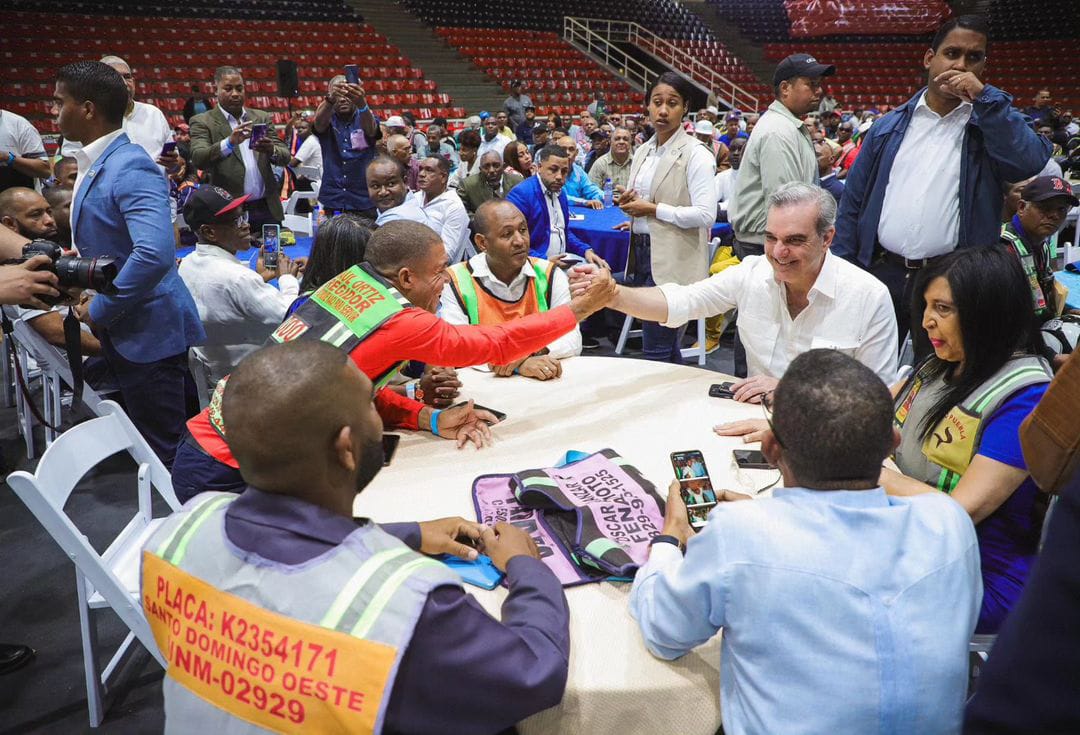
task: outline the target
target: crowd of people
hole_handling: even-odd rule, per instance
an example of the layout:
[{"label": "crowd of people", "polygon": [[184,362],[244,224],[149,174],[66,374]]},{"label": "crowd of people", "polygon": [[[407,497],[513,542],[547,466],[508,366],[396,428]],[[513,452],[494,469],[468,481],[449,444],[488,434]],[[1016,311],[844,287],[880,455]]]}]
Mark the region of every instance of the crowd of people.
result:
[{"label": "crowd of people", "polygon": [[[772,497],[752,501],[726,490],[702,531],[691,528],[676,481],[666,501],[665,523],[634,583],[629,605],[649,650],[665,660],[680,657],[724,630],[721,694],[725,732],[960,732],[964,725],[969,639],[1010,626],[1010,647],[1023,647],[1015,619],[1039,556],[1048,496],[1022,436],[1037,415],[1076,401],[1076,360],[1044,340],[1044,326],[1073,314],[1054,274],[1056,239],[1077,199],[1066,176],[1080,154],[1076,123],[1042,91],[1027,110],[983,78],[992,41],[983,19],[963,15],[943,23],[925,52],[926,85],[896,109],[848,110],[823,90],[835,67],[806,54],[792,54],[774,69],[775,98],[765,110],[690,109],[698,92],[676,72],[661,74],[648,88],[644,116],[609,111],[602,96],[573,120],[539,116],[523,82],[514,82],[503,109],[471,116],[459,130],[438,118],[422,128],[410,114],[379,118],[359,85],[335,75],[316,111],[296,114],[279,135],[268,113],[248,107],[243,69],[223,65],[213,73],[214,100],[200,98],[174,130],[158,109],[135,99],[134,70],[118,56],[71,64],[58,70],[53,104],[63,143],[52,157],[26,119],[0,112],[0,251],[16,259],[31,240],[52,240],[84,257],[117,257],[121,267],[108,292],[63,292],[44,255],[0,268],[0,303],[58,347],[65,347],[64,313],[82,323],[82,349],[162,462],[183,505],[146,546],[183,578],[192,577],[310,627],[346,610],[378,617],[366,639],[395,651],[376,707],[388,733],[445,730],[449,711],[461,732],[498,732],[562,699],[569,662],[569,608],[562,588],[525,532],[506,522],[491,528],[460,518],[383,525],[352,517],[355,498],[382,468],[382,429],[426,432],[462,447],[489,445],[498,416],[460,399],[459,367],[478,366],[506,379],[558,380],[565,361],[596,345],[609,316],[639,318],[645,359],[681,364],[687,322],[710,319],[706,350],[716,350],[724,318],[736,320],[733,400],[763,405],[767,418],[717,425],[715,433],[757,443],[784,480]],[[486,613],[445,568],[417,561],[440,552],[475,560],[479,550],[507,575],[509,590],[500,622]],[[616,275],[600,252],[571,229],[571,206],[621,209],[628,250],[627,271]],[[283,224],[283,199],[310,190],[316,229],[309,257],[293,258],[258,244],[263,226]],[[243,731],[242,718],[166,677],[167,725]],[[968,709],[967,732],[1002,732],[1012,712],[977,695]],[[389,598],[355,577],[357,568],[409,584]],[[0,646],[2,673],[22,666],[33,654],[25,645]],[[289,453],[264,440],[272,430],[295,438]],[[710,229],[728,222],[731,235],[712,243]],[[255,268],[236,257],[256,244]],[[699,478],[706,470],[686,464],[684,477]],[[176,262],[182,241],[195,249]]]}]

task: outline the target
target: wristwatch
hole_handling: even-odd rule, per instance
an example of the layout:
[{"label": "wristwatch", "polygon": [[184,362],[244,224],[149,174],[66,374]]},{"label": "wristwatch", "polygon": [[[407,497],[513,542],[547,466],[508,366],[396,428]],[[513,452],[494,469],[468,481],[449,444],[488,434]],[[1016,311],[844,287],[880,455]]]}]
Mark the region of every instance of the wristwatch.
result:
[{"label": "wristwatch", "polygon": [[676,546],[681,552],[685,552],[685,548],[681,542],[674,536],[666,534],[659,534],[651,539],[650,546],[660,543],[667,543]]}]

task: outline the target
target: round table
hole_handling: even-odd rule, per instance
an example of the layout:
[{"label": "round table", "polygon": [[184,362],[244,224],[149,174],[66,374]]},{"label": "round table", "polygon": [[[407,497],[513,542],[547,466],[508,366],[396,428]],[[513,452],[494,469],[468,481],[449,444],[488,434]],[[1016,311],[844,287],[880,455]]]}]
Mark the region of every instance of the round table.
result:
[{"label": "round table", "polygon": [[[614,230],[615,226],[630,219],[617,207],[611,207],[600,210],[596,210],[586,207],[570,205],[570,216],[584,215],[584,219],[578,220],[571,219],[568,225],[569,230],[593,249],[608,262],[615,274],[625,271],[629,249],[629,232]],[[730,225],[723,223],[715,223],[712,227],[710,237],[722,237],[731,231]]]},{"label": "round table", "polygon": [[[763,417],[762,407],[708,397],[709,385],[731,379],[713,371],[626,358],[578,357],[563,361],[564,375],[555,381],[541,382],[518,376],[502,378],[472,369],[461,369],[462,396],[507,413],[507,420],[493,428],[495,445],[478,451],[470,447],[458,451],[450,441],[438,440],[425,432],[405,433],[392,463],[357,498],[353,512],[380,522],[415,521],[451,516],[475,518],[471,495],[472,481],[481,474],[553,466],[566,450],[595,451],[610,447],[625,457],[653,483],[664,498],[673,475],[668,454],[680,450],[701,449],[716,487],[748,491],[776,480],[777,471],[736,471],[730,450],[745,447],[740,439],[719,437],[710,430],[717,422]],[[628,610],[629,583],[601,582],[565,589],[570,611],[571,650],[569,680],[562,704],[533,716],[518,726],[523,735],[577,733],[624,735],[628,732],[662,732],[713,735],[719,726],[719,636],[673,663],[651,657]],[[466,587],[495,618],[507,591]]]}]

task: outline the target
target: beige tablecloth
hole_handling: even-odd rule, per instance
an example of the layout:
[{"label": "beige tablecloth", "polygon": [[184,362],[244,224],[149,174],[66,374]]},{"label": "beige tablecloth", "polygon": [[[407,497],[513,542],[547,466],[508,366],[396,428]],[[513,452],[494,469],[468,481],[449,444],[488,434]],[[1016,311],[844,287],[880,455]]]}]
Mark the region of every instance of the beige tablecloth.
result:
[{"label": "beige tablecloth", "polygon": [[[355,513],[382,522],[423,520],[455,515],[476,518],[471,499],[471,483],[480,474],[552,466],[570,448],[590,452],[610,447],[631,461],[655,484],[663,497],[673,476],[669,456],[672,451],[701,449],[716,487],[747,491],[765,486],[777,477],[777,472],[735,471],[730,450],[744,446],[739,439],[717,437],[710,429],[718,422],[763,416],[762,408],[708,397],[708,385],[732,379],[706,370],[623,358],[581,357],[564,361],[562,378],[544,383],[521,377],[501,378],[469,368],[459,371],[464,387],[462,396],[507,413],[507,420],[493,428],[496,445],[479,451],[469,447],[457,451],[453,443],[424,433],[405,434],[392,464],[357,498]],[[626,606],[631,585],[602,582],[566,590],[571,614],[571,651],[569,681],[562,703],[525,721],[519,727],[522,733],[585,734],[671,733],[713,735],[719,726],[719,636],[676,662],[665,662],[650,655]],[[466,587],[497,618],[506,590],[489,591]]]}]

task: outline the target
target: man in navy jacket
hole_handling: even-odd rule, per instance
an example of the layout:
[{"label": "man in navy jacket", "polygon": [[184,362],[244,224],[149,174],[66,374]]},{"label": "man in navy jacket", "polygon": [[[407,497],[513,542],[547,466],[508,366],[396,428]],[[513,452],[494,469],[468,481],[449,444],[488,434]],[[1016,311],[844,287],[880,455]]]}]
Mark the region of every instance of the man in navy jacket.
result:
[{"label": "man in navy jacket", "polygon": [[128,93],[120,74],[101,62],[77,62],[60,69],[53,98],[61,134],[84,145],[76,154],[78,165],[71,215],[73,241],[83,257],[117,257],[121,268],[114,282],[116,294],[97,294],[79,314],[102,342],[103,354],[116,377],[128,416],[165,464],[169,467],[186,420],[200,409],[187,361],[187,348],[206,338],[192,297],[177,272],[167,186],[157,166],[142,148],[132,143],[121,129]]},{"label": "man in navy jacket", "polygon": [[516,185],[506,196],[506,200],[511,202],[525,215],[530,233],[530,256],[548,259],[556,259],[568,252],[604,268],[608,267],[606,262],[568,229],[569,213],[567,196],[563,191],[569,172],[569,160],[564,149],[556,145],[546,145],[538,154],[537,174]]},{"label": "man in navy jacket", "polygon": [[987,23],[977,16],[960,16],[943,24],[923,57],[929,84],[907,102],[874,123],[845,182],[845,191],[837,218],[833,252],[867,268],[889,287],[897,314],[900,339],[908,330],[914,276],[925,263],[956,248],[997,243],[1003,197],[1010,184],[1037,175],[1051,155],[1050,144],[1028,127],[1007,93],[981,81],[985,69],[988,38]]}]

